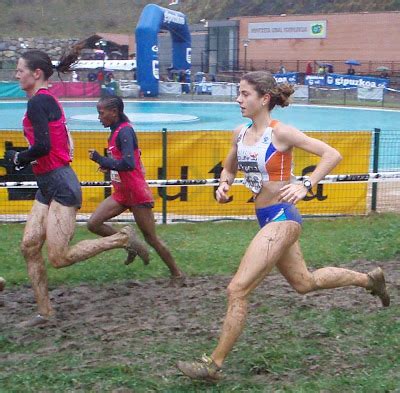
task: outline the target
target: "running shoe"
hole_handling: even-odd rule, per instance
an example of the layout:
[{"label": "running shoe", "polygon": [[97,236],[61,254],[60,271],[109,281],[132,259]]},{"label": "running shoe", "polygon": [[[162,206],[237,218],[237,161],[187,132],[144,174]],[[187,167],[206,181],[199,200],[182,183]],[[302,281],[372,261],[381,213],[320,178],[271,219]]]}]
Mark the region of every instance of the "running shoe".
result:
[{"label": "running shoe", "polygon": [[384,307],[388,307],[390,304],[390,298],[386,288],[386,285],[383,271],[379,266],[367,274],[369,278],[369,283],[367,288],[373,296],[378,296],[380,299]]},{"label": "running shoe", "polygon": [[144,265],[148,265],[150,260],[149,251],[147,247],[137,236],[134,230],[131,226],[127,226],[122,228],[120,232],[125,233],[128,237],[128,243],[125,248],[128,253],[127,259],[125,260],[125,264],[128,265],[133,262],[137,254],[143,261]]},{"label": "running shoe", "polygon": [[186,277],[182,272],[181,275],[177,276],[171,276],[168,285],[168,287],[177,288],[185,287],[187,286],[186,281]]},{"label": "running shoe", "polygon": [[18,328],[28,328],[46,325],[50,320],[50,318],[40,315],[42,314],[37,314],[31,318],[18,324],[17,325]]},{"label": "running shoe", "polygon": [[177,368],[184,374],[192,379],[200,380],[204,380],[212,382],[216,382],[222,379],[223,377],[221,370],[210,357],[205,354],[203,354],[202,358],[198,361],[191,362],[187,361],[177,361]]}]

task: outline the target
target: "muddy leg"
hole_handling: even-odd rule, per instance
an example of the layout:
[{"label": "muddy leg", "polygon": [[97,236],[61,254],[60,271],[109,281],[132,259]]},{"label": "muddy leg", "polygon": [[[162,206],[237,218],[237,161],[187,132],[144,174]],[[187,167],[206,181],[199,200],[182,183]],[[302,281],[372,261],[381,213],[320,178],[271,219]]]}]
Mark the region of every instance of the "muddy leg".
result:
[{"label": "muddy leg", "polygon": [[334,267],[327,267],[315,270],[314,272],[309,272],[305,262],[298,242],[296,242],[284,254],[277,264],[278,269],[292,287],[299,293],[304,294],[320,289],[328,289],[348,286],[352,285],[367,288],[369,282],[368,275],[347,269]]},{"label": "muddy leg", "polygon": [[283,222],[281,223],[271,223],[261,229],[252,241],[243,257],[238,270],[228,287],[228,308],[222,329],[221,335],[217,346],[211,356],[217,366],[221,367],[224,360],[233,347],[243,330],[247,313],[248,300],[248,296],[259,284],[271,270],[280,258],[284,250],[289,247],[298,239],[301,229],[300,225],[294,222]]},{"label": "muddy leg", "polygon": [[117,232],[116,234],[102,238],[82,241],[69,248],[69,243],[72,238],[75,229],[76,209],[72,207],[67,207],[53,201],[50,206],[48,217],[47,230],[46,235],[48,250],[48,254],[49,260],[55,268],[60,268],[69,266],[77,262],[85,260],[94,256],[104,251],[116,248],[123,248],[127,245],[129,238],[127,234],[122,232]]},{"label": "muddy leg", "polygon": [[38,308],[38,312],[45,317],[51,316],[53,312],[49,298],[47,273],[44,260],[41,251],[45,240],[48,206],[35,200],[26,224],[23,237],[21,244],[21,251],[27,264],[28,274],[31,282]]}]

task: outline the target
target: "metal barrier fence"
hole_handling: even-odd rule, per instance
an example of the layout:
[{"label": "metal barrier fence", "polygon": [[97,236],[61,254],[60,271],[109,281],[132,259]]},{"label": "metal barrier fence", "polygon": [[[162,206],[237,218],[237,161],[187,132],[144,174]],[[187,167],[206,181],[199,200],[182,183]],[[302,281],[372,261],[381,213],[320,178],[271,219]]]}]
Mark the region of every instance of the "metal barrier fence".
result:
[{"label": "metal barrier fence", "polygon": [[[239,181],[231,189],[232,198],[229,203],[221,205],[215,201],[215,188],[223,166],[223,161],[231,144],[231,131],[170,131],[164,129],[158,132],[142,132],[138,133],[146,175],[154,195],[157,222],[197,221],[229,219],[246,219],[254,217],[254,209],[250,193]],[[307,196],[298,206],[302,214],[310,216],[363,215],[373,211],[382,212],[393,211],[400,212],[400,154],[400,138],[398,130],[376,130],[370,131],[347,131],[337,132],[309,131],[311,135],[326,142],[339,150],[344,158],[335,171],[334,175],[347,175],[331,178],[315,187],[314,196]],[[88,159],[88,149],[93,148],[104,153],[107,141],[107,132],[72,132],[75,143],[75,155],[73,166],[83,184],[83,205],[78,218],[85,220],[101,201],[110,194],[109,177],[97,171],[97,165]],[[29,167],[17,173],[0,158],[0,221],[25,221],[35,195],[34,177]],[[294,176],[303,177],[313,170],[318,158],[295,148],[294,155],[295,164]],[[1,131],[0,136],[0,157],[8,147],[19,150],[27,148],[21,131]],[[381,173],[374,179],[370,172]],[[389,179],[381,176],[390,173]],[[130,214],[121,218],[131,219]]]},{"label": "metal barrier fence", "polygon": [[[296,84],[293,99],[294,103],[301,103],[327,105],[340,105],[395,108],[400,108],[400,91],[392,88],[364,88],[356,87],[338,88]],[[171,101],[220,101],[231,102],[236,100],[238,92],[238,84],[225,82],[194,82],[190,83],[168,82],[160,82],[159,89],[159,98]],[[126,99],[140,99],[140,89],[136,81],[120,79],[119,81],[100,85],[96,82],[78,82],[80,83],[54,81],[51,85],[52,93],[61,98],[79,98],[98,97],[105,94],[117,94]],[[0,82],[0,99],[25,98],[25,94],[19,87],[18,82],[10,83]]]}]

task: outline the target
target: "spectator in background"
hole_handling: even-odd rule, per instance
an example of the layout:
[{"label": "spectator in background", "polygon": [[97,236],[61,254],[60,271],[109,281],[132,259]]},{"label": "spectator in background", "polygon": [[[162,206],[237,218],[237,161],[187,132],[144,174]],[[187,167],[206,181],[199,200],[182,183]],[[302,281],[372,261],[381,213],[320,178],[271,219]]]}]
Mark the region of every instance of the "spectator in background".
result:
[{"label": "spectator in background", "polygon": [[87,76],[87,78],[89,82],[93,82],[97,80],[97,74],[94,72],[89,72]]},{"label": "spectator in background", "polygon": [[355,75],[355,69],[352,67],[351,67],[347,70],[347,74],[350,75]]},{"label": "spectator in background", "polygon": [[80,78],[78,73],[76,71],[72,71],[71,78],[72,78],[72,82],[79,82]]},{"label": "spectator in background", "polygon": [[325,67],[321,65],[319,65],[318,70],[318,75],[325,75]]},{"label": "spectator in background", "polygon": [[103,83],[105,78],[104,73],[105,72],[101,69],[99,69],[97,73],[97,81],[101,84]]},{"label": "spectator in background", "polygon": [[112,72],[107,72],[105,75],[105,79],[107,83],[113,82],[114,80],[114,76]]},{"label": "spectator in background", "polygon": [[185,72],[187,71],[180,71],[179,74],[179,83],[181,84],[181,88],[182,94],[186,94],[189,93],[189,87],[187,82],[188,76],[189,75]]},{"label": "spectator in background", "polygon": [[279,72],[281,74],[285,74],[286,72],[286,70],[283,64],[282,66],[281,64]]},{"label": "spectator in background", "polygon": [[306,71],[305,74],[307,75],[311,75],[313,72],[313,70],[311,62],[308,62],[306,67]]}]

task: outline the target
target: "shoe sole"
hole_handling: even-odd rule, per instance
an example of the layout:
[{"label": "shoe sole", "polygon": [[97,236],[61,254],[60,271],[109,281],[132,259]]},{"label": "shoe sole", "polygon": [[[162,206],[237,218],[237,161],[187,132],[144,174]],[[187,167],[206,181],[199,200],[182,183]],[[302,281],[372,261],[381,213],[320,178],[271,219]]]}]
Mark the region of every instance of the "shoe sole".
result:
[{"label": "shoe sole", "polygon": [[137,254],[143,260],[144,265],[148,265],[150,261],[149,251],[145,244],[138,239],[132,227],[127,226],[121,230],[126,234],[127,234],[129,239],[128,244],[125,248],[128,252],[128,256],[125,262],[126,266],[132,263]]},{"label": "shoe sole", "polygon": [[215,377],[209,376],[211,375],[203,376],[197,376],[190,372],[185,366],[184,362],[177,362],[176,367],[186,376],[194,380],[204,381],[213,382],[217,382],[223,379],[224,378],[220,375]]},{"label": "shoe sole", "polygon": [[371,289],[371,295],[379,297],[384,308],[385,307],[389,307],[390,303],[390,298],[386,288],[386,284],[384,274],[382,269],[381,268],[377,268],[368,274],[368,275],[372,280],[376,287]]},{"label": "shoe sole", "polygon": [[22,322],[16,325],[19,328],[29,328],[34,327],[43,326],[49,323],[49,319],[44,317],[40,315],[38,315],[34,317],[27,321]]}]

